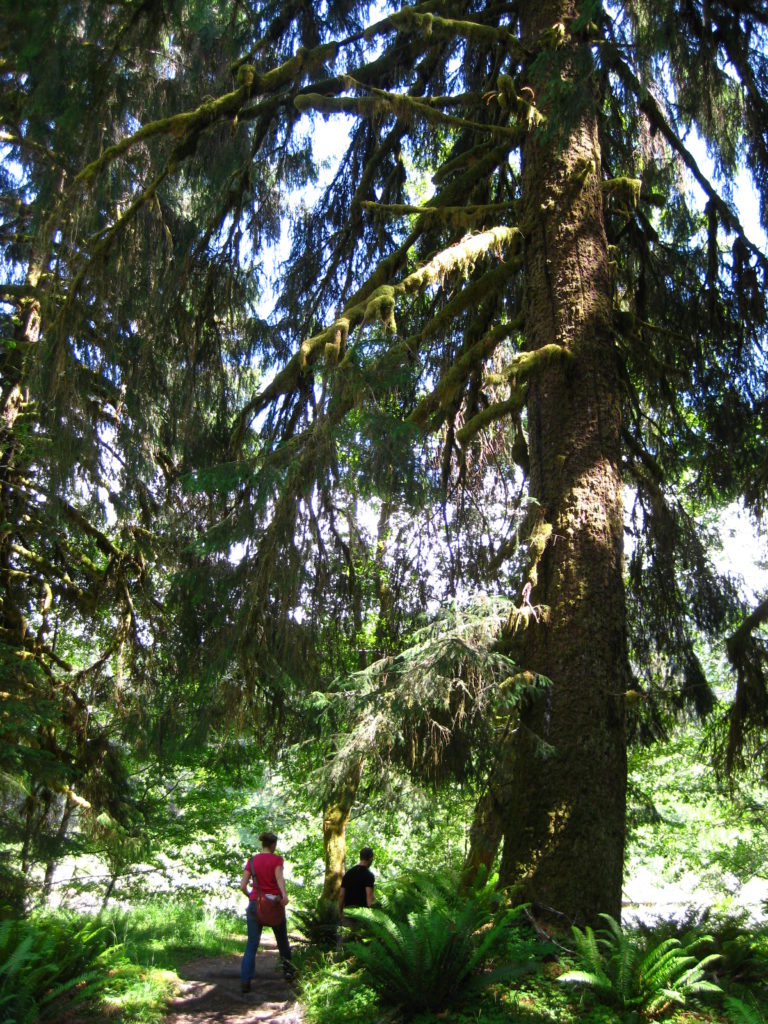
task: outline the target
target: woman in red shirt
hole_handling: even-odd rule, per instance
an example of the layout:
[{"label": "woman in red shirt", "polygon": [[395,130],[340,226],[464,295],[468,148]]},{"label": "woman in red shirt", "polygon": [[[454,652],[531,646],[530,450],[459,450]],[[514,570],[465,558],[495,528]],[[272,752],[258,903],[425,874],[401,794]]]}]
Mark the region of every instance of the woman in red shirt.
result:
[{"label": "woman in red shirt", "polygon": [[[283,858],[275,853],[277,837],[274,833],[264,832],[259,837],[262,847],[261,853],[252,856],[244,867],[240,888],[249,899],[247,914],[247,943],[241,966],[241,987],[243,992],[249,991],[255,968],[255,957],[260,941],[263,926],[256,918],[257,885],[265,895],[281,902],[284,907],[288,903],[283,872]],[[287,935],[287,924],[284,920],[273,928],[285,976],[290,980],[294,974],[291,962],[291,951]]]}]

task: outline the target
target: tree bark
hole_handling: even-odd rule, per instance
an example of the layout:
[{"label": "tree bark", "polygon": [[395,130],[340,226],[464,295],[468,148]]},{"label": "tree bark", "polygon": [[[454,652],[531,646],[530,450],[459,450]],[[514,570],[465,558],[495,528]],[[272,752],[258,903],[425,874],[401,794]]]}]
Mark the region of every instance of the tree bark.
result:
[{"label": "tree bark", "polygon": [[506,737],[502,742],[504,746],[500,757],[490,773],[486,787],[476,803],[469,835],[469,848],[463,866],[463,876],[467,882],[472,882],[482,870],[488,878],[496,859],[504,832],[505,823],[508,817],[512,793],[513,767],[511,746]]},{"label": "tree bark", "polygon": [[[625,828],[626,767],[624,697],[629,681],[623,575],[623,519],[620,462],[620,380],[611,329],[612,283],[603,217],[597,101],[585,70],[589,49],[566,35],[564,42],[547,53],[559,67],[557,82],[562,102],[551,114],[548,130],[531,132],[523,148],[523,177],[527,283],[526,316],[527,346],[532,350],[557,342],[573,357],[543,370],[530,385],[528,408],[531,496],[538,501],[547,541],[530,577],[533,603],[549,606],[547,621],[534,625],[527,636],[526,666],[553,680],[545,697],[526,708],[515,738],[513,799],[505,823],[501,884],[519,883],[522,897],[571,921],[591,924],[601,911],[620,917]],[[577,12],[574,2],[550,0],[536,5],[524,5],[523,38],[533,49],[542,32],[558,24],[568,26]],[[552,96],[541,75],[532,73],[529,81],[537,97]]]},{"label": "tree bark", "polygon": [[358,761],[339,784],[324,811],[323,824],[323,832],[325,863],[325,877],[320,902],[333,902],[337,900],[345,868],[346,854],[346,828],[355,799],[362,771],[362,761]]}]

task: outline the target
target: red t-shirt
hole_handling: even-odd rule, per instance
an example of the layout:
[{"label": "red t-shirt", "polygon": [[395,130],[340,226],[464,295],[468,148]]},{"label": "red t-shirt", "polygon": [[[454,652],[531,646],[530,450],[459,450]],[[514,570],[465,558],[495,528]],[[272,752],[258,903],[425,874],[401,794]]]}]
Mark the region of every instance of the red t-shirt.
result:
[{"label": "red t-shirt", "polygon": [[[283,857],[266,851],[253,856],[245,865],[244,870],[250,870],[264,894],[281,895],[275,876],[275,869],[283,865]],[[249,899],[256,899],[258,894],[254,885],[249,895]]]}]

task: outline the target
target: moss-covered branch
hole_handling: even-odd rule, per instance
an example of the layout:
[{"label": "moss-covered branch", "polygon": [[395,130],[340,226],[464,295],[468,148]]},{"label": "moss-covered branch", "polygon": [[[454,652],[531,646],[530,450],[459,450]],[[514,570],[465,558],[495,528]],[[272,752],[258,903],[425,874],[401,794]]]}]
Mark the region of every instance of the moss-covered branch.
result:
[{"label": "moss-covered branch", "polygon": [[452,228],[469,228],[480,222],[508,214],[517,207],[512,203],[495,203],[460,206],[447,205],[443,206],[432,205],[422,206],[415,206],[407,204],[383,204],[371,201],[362,201],[360,204],[363,209],[375,216],[385,217],[394,219],[411,215],[416,216],[431,224],[436,220]]},{"label": "moss-covered branch", "polygon": [[443,375],[431,394],[423,398],[409,417],[410,421],[420,427],[425,426],[429,418],[440,409],[448,409],[453,404],[471,373],[492,355],[499,343],[506,339],[516,329],[515,324],[501,324],[483,334],[471,347],[461,354]]},{"label": "moss-covered branch", "polygon": [[529,55],[519,38],[505,28],[466,20],[441,17],[430,12],[420,13],[418,9],[406,7],[373,26],[373,30],[377,34],[388,24],[398,29],[409,29],[420,33],[428,37],[438,37],[447,39],[464,38],[476,44],[495,48],[501,43],[511,55],[524,60]]},{"label": "moss-covered branch", "polygon": [[439,253],[425,265],[405,278],[398,288],[403,293],[410,294],[420,292],[425,288],[440,281],[444,276],[457,270],[468,271],[477,261],[492,250],[500,254],[510,247],[516,252],[522,240],[522,235],[518,228],[500,226],[474,235],[470,235]]},{"label": "moss-covered branch", "polygon": [[364,96],[329,96],[314,92],[298,94],[293,103],[300,112],[316,111],[325,115],[343,113],[371,119],[388,115],[392,115],[408,123],[418,118],[434,123],[507,138],[516,144],[522,142],[524,131],[520,127],[474,121],[448,113],[412,96],[375,90],[371,90],[372,94]]},{"label": "moss-covered branch", "polygon": [[479,412],[468,421],[461,429],[456,432],[456,440],[464,446],[473,437],[492,423],[505,418],[521,410],[524,406],[526,398],[526,391],[521,389],[505,400],[491,405]]},{"label": "moss-covered branch", "polygon": [[[396,331],[395,300],[400,297],[419,293],[457,271],[467,272],[480,259],[493,251],[499,255],[511,246],[518,246],[522,237],[516,228],[497,227],[480,234],[469,236],[435,256],[430,262],[395,285],[385,284],[386,278],[372,287],[371,281],[353,297],[340,316],[322,331],[303,342],[299,349],[267,387],[254,397],[241,412],[233,428],[231,442],[236,448],[241,441],[249,420],[281,396],[292,391],[315,363],[328,351],[332,361],[337,362],[340,354],[345,350],[350,334],[362,325],[378,322],[388,331]],[[463,309],[493,284],[490,280],[477,285],[478,292],[467,295],[469,289],[464,289],[464,299],[457,299]],[[517,265],[505,265],[499,270],[505,275],[516,271]],[[381,264],[373,276],[380,280],[384,276]],[[437,320],[430,322],[436,330]]]},{"label": "moss-covered branch", "polygon": [[559,361],[569,361],[574,358],[573,353],[561,345],[553,343],[542,346],[537,350],[518,353],[510,361],[500,376],[506,382],[520,382],[528,380],[535,374]]},{"label": "moss-covered branch", "polygon": [[230,118],[238,112],[252,95],[265,95],[276,92],[285,86],[298,80],[304,75],[320,68],[327,61],[336,57],[337,43],[321,45],[311,49],[302,48],[291,58],[278,67],[258,75],[250,65],[241,65],[238,70],[238,88],[219,97],[207,100],[194,109],[148,123],[134,133],[106,149],[98,158],[87,165],[74,179],[74,185],[87,185],[110,163],[142,142],[160,135],[178,139],[188,139],[218,121]]}]

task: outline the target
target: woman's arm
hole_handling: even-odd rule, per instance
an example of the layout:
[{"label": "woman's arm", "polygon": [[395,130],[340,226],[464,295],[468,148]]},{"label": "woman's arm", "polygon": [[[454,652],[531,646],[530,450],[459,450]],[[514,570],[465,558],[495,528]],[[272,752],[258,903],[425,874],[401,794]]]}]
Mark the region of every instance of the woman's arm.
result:
[{"label": "woman's arm", "polygon": [[240,887],[242,892],[247,896],[249,896],[248,887],[248,883],[251,877],[250,867],[246,864],[241,880]]},{"label": "woman's arm", "polygon": [[281,864],[275,868],[275,879],[282,896],[284,906],[288,903],[288,899],[285,886],[283,870],[283,866]]}]

